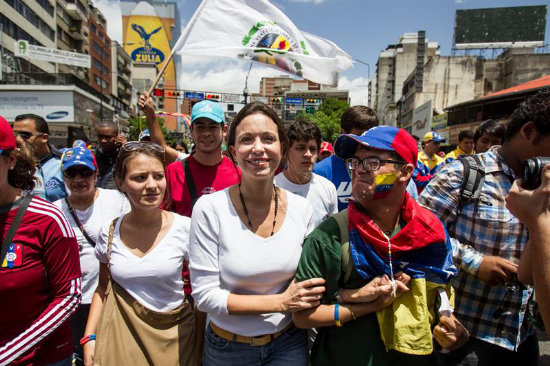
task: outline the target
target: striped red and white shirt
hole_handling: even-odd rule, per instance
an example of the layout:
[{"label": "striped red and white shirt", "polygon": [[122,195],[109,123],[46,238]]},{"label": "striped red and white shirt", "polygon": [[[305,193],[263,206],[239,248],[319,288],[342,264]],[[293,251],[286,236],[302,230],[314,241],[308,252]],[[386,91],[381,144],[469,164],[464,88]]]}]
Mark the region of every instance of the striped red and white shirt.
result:
[{"label": "striped red and white shirt", "polygon": [[[73,350],[71,333],[68,318],[79,307],[81,295],[80,288],[81,275],[78,250],[75,234],[60,209],[46,201],[34,196],[13,238],[4,262],[0,264],[0,332],[0,365],[40,365],[52,363],[69,357]],[[0,237],[5,237],[18,209],[17,204],[10,208],[0,208]]]}]

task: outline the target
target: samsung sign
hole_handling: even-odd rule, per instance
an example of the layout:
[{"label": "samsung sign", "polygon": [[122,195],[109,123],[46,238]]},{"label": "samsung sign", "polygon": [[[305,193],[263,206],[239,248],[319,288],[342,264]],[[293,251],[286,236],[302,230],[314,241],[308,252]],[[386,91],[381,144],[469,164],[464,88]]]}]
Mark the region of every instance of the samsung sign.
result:
[{"label": "samsung sign", "polygon": [[48,122],[75,122],[73,95],[73,91],[57,91],[53,90],[35,91],[8,91],[0,90],[0,115],[4,117],[9,121],[14,121],[16,115],[32,113],[43,117]]},{"label": "samsung sign", "polygon": [[51,120],[59,119],[63,118],[69,115],[69,112],[65,111],[57,111],[59,112],[54,112],[47,115],[46,118],[47,119],[53,119]]}]

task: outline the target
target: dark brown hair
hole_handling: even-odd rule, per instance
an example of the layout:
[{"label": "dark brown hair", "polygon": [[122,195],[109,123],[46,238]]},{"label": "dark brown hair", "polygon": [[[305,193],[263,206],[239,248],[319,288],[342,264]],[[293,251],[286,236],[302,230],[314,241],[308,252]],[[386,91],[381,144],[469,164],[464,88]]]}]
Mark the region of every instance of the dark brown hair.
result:
[{"label": "dark brown hair", "polygon": [[[16,136],[16,142],[18,147],[15,151],[17,160],[16,164],[13,170],[8,170],[8,183],[13,187],[24,190],[33,190],[36,184],[37,179],[34,175],[36,167],[31,146],[24,139],[19,136]],[[13,150],[4,150],[1,156],[8,158]]]},{"label": "dark brown hair", "polygon": [[517,134],[526,123],[531,122],[535,125],[536,130],[540,135],[545,136],[550,135],[550,88],[545,88],[528,98],[517,107],[509,119],[506,127],[506,131],[503,141],[509,140]]},{"label": "dark brown hair", "polygon": [[478,139],[485,133],[493,135],[501,139],[503,139],[506,131],[506,127],[503,121],[494,119],[490,119],[481,123],[476,129],[474,133],[474,143],[477,143]]},{"label": "dark brown hair", "polygon": [[288,125],[286,130],[289,140],[289,144],[291,147],[293,143],[297,141],[304,141],[315,140],[318,149],[319,151],[322,140],[322,135],[319,127],[315,124],[302,118],[295,119],[295,121]]},{"label": "dark brown hair", "polygon": [[359,105],[347,108],[343,113],[341,117],[340,125],[342,130],[346,133],[351,133],[351,130],[354,129],[365,131],[369,129],[378,125],[379,121],[377,116],[375,112],[371,108],[364,106]]},{"label": "dark brown hair", "polygon": [[[276,124],[278,132],[278,136],[282,147],[282,155],[284,156],[289,147],[289,141],[284,124],[275,111],[263,103],[259,102],[253,102],[248,104],[242,109],[237,114],[233,120],[227,135],[227,146],[234,146],[236,137],[236,129],[243,119],[251,115],[257,114],[261,114],[271,119]],[[234,160],[233,155],[232,158]]]}]

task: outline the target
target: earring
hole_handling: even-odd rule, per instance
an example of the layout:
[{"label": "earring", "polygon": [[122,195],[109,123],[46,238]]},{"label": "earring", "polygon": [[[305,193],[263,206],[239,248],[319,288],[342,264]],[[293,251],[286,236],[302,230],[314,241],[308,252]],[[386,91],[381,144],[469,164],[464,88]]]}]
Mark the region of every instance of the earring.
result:
[{"label": "earring", "polygon": [[13,171],[15,167],[13,166],[8,169]]}]

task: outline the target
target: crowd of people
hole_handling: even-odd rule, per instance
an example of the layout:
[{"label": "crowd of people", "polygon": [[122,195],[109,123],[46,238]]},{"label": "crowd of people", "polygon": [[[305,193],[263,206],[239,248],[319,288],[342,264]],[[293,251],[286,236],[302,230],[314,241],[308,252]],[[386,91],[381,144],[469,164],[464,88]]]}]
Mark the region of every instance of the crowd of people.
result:
[{"label": "crowd of people", "polygon": [[286,125],[268,105],[253,101],[239,111],[228,128],[221,105],[207,100],[194,104],[191,116],[192,151],[167,143],[156,120],[152,98],[145,92],[137,102],[148,122],[138,141],[128,141],[111,121],[96,125],[97,147],[93,152],[81,140],[60,152],[50,144],[48,125],[42,117],[30,114],[18,116],[11,125],[0,116],[0,230],[2,239],[0,286],[0,365],[371,365],[538,365],[539,353],[535,328],[550,323],[550,164],[539,170],[541,185],[534,190],[522,185],[523,163],[533,157],[550,157],[550,89],[525,99],[507,120],[486,120],[474,131],[461,131],[456,149],[442,156],[439,150],[445,139],[434,130],[417,140],[405,130],[380,124],[375,112],[366,106],[351,106],[341,115],[341,134],[332,144],[323,140],[316,124],[300,118]]}]

